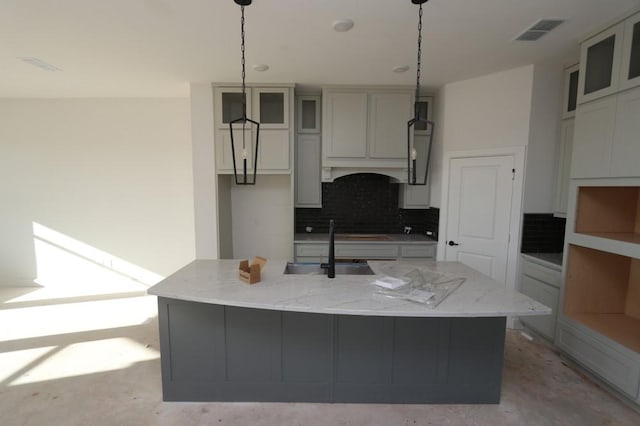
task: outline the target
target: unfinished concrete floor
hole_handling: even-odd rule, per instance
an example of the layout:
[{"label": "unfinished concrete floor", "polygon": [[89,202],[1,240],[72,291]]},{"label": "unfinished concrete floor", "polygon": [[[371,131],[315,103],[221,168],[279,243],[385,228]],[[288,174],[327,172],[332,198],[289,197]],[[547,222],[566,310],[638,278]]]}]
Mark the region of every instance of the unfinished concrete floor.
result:
[{"label": "unfinished concrete floor", "polygon": [[640,425],[640,415],[564,363],[557,354],[537,340],[529,341],[515,331],[508,331],[501,403],[496,405],[416,405],[273,403],[170,403],[162,401],[155,297],[137,295],[59,296],[27,289],[2,289],[0,293],[0,425],[9,425],[569,425]]}]

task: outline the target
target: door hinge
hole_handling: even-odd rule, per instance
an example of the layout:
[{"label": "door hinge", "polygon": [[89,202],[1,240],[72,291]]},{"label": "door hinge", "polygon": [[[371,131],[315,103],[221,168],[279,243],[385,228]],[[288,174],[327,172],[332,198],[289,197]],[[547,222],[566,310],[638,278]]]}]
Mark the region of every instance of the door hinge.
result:
[{"label": "door hinge", "polygon": [[516,180],[515,179],[515,173],[516,171],[514,167],[512,170],[512,181]]}]

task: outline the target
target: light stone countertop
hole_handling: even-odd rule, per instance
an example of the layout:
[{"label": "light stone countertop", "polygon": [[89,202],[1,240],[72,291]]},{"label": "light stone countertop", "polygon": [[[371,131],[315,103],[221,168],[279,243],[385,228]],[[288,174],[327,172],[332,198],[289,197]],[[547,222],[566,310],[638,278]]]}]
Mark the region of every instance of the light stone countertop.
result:
[{"label": "light stone countertop", "polygon": [[[386,297],[375,293],[380,289],[372,283],[383,275],[338,275],[333,280],[324,275],[284,275],[285,260],[269,260],[262,270],[262,281],[251,286],[238,279],[238,260],[195,260],[149,289],[148,294],[174,299],[231,306],[275,310],[316,313],[377,316],[420,317],[484,317],[546,315],[551,313],[551,309],[514,290],[505,289],[504,285],[458,262],[414,261],[415,265],[452,276],[466,278],[465,282],[433,309],[418,303]],[[368,261],[374,272],[379,272],[393,264],[406,264],[412,262]]]}]

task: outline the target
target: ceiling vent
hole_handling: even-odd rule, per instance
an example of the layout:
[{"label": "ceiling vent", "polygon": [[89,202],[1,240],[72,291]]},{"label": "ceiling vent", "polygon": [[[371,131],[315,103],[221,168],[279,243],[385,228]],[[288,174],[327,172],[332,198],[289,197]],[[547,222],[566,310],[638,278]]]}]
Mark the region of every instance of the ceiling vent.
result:
[{"label": "ceiling vent", "polygon": [[541,19],[533,25],[518,36],[514,40],[523,41],[536,41],[549,32],[554,29],[565,21],[564,19]]}]

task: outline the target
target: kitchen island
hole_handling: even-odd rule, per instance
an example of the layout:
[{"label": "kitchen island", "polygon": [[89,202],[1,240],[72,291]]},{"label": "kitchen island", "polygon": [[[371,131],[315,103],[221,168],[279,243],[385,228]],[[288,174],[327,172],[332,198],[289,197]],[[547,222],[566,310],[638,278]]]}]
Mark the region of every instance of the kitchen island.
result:
[{"label": "kitchen island", "polygon": [[414,302],[383,297],[373,283],[388,266],[390,262],[370,261],[369,265],[377,275],[338,275],[334,280],[322,275],[284,275],[286,261],[269,260],[263,269],[261,282],[250,286],[238,280],[236,260],[196,260],[149,289],[149,293],[158,296],[163,398],[168,401],[280,401],[414,403],[498,403],[500,395],[506,316],[549,315],[549,308],[457,262],[420,261],[415,264],[446,275],[466,278],[465,282],[434,309]]}]

